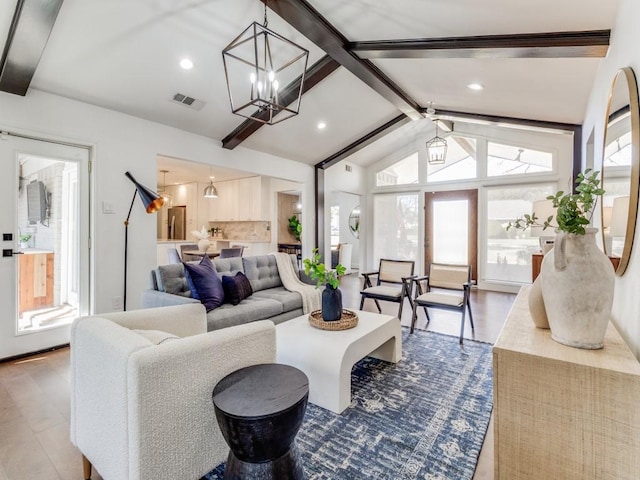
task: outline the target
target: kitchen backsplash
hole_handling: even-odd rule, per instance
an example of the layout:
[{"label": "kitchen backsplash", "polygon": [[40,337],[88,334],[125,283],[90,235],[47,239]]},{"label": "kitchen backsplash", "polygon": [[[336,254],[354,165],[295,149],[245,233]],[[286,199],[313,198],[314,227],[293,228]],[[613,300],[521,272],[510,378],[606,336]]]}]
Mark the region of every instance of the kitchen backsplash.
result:
[{"label": "kitchen backsplash", "polygon": [[215,234],[211,234],[212,238],[219,238],[271,242],[271,222],[267,221],[238,221],[236,222],[209,222],[209,229],[216,228],[220,230]]}]

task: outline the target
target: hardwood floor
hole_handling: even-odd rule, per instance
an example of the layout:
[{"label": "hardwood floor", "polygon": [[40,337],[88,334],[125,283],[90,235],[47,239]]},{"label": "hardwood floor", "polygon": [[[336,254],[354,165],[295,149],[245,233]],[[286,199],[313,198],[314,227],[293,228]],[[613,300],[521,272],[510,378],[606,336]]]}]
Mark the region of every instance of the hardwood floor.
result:
[{"label": "hardwood floor", "polygon": [[[69,426],[70,396],[69,347],[58,350],[0,364],[0,480],[83,480],[81,455],[69,441]],[[511,294],[481,291],[474,291],[472,295],[472,309],[474,314],[475,332],[466,329],[464,337],[494,343],[515,297]],[[431,321],[427,329],[457,336],[459,329],[459,313],[430,309]],[[480,457],[474,480],[493,480],[493,432],[491,424]],[[341,284],[344,306],[353,309],[359,308],[361,280],[356,273],[343,277]],[[381,302],[384,313],[397,314],[397,304]],[[411,313],[407,302],[401,320],[403,325],[409,326]],[[417,327],[424,329],[426,321],[423,313],[419,311]],[[367,300],[364,310],[377,312],[374,301]],[[93,480],[103,480],[99,473],[94,473]]]}]

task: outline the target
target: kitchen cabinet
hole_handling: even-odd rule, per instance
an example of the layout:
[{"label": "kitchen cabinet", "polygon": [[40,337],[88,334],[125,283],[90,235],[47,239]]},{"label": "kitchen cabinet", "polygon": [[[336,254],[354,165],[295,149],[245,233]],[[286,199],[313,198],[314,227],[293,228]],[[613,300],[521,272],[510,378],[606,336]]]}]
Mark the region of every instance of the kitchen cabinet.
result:
[{"label": "kitchen cabinet", "polygon": [[640,364],[611,322],[608,326],[602,350],[588,350],[568,347],[552,340],[550,330],[536,328],[530,316],[528,298],[531,286],[521,288],[493,349],[494,398],[495,480],[539,479],[590,480],[608,479],[636,480],[640,471],[640,408]]},{"label": "kitchen cabinet", "polygon": [[271,212],[271,203],[269,198],[270,190],[270,182],[268,178],[256,176],[215,183],[219,197],[211,201],[209,208],[209,221],[269,221]]}]

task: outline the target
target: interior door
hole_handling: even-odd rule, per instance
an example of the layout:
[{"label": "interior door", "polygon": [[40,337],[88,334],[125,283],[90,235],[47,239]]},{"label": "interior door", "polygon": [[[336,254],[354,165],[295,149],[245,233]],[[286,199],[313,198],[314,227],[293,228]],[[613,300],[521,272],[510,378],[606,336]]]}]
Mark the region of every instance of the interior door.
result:
[{"label": "interior door", "polygon": [[431,262],[455,264],[471,264],[473,279],[477,279],[477,213],[478,195],[476,189],[440,192],[426,192],[425,197],[425,273]]},{"label": "interior door", "polygon": [[0,259],[0,324],[0,358],[6,358],[69,343],[70,324],[77,316],[89,314],[89,152],[87,148],[65,145],[3,133],[0,143],[0,158],[3,174],[0,178],[0,201],[4,211],[0,219],[3,255]]}]

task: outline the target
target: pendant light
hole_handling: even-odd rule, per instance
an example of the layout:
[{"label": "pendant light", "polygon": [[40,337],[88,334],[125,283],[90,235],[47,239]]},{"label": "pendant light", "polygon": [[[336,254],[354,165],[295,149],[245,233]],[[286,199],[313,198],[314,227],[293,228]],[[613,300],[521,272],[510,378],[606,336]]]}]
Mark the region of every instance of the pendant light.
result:
[{"label": "pendant light", "polygon": [[444,164],[446,160],[447,146],[446,140],[438,135],[438,122],[436,116],[435,118],[436,111],[433,107],[433,102],[429,102],[429,106],[426,111],[427,115],[435,125],[436,129],[436,134],[434,138],[426,142],[426,146],[428,162],[429,165],[437,165]]},{"label": "pendant light", "polygon": [[211,173],[210,178],[210,184],[205,188],[204,193],[204,198],[218,198],[218,193],[216,188],[213,184],[213,179],[215,178],[212,173],[212,168],[211,166],[210,173]]},{"label": "pendant light", "polygon": [[161,173],[163,173],[163,182],[162,189],[158,192],[160,196],[164,199],[164,203],[167,207],[171,207],[172,205],[172,194],[167,191],[166,188],[167,185],[166,180],[166,174],[170,172],[167,170],[160,170]]},{"label": "pendant light", "polygon": [[438,136],[438,125],[437,121],[434,121],[436,128],[436,133],[435,137],[430,140],[426,142],[426,146],[428,158],[429,165],[435,165],[444,164],[446,160],[447,144],[446,140]]},{"label": "pendant light", "polygon": [[225,75],[232,112],[245,118],[272,125],[298,114],[300,105],[308,59],[309,51],[268,28],[267,13],[268,0],[264,0],[264,21],[262,25],[256,22],[252,23],[228,45],[222,51]]}]

